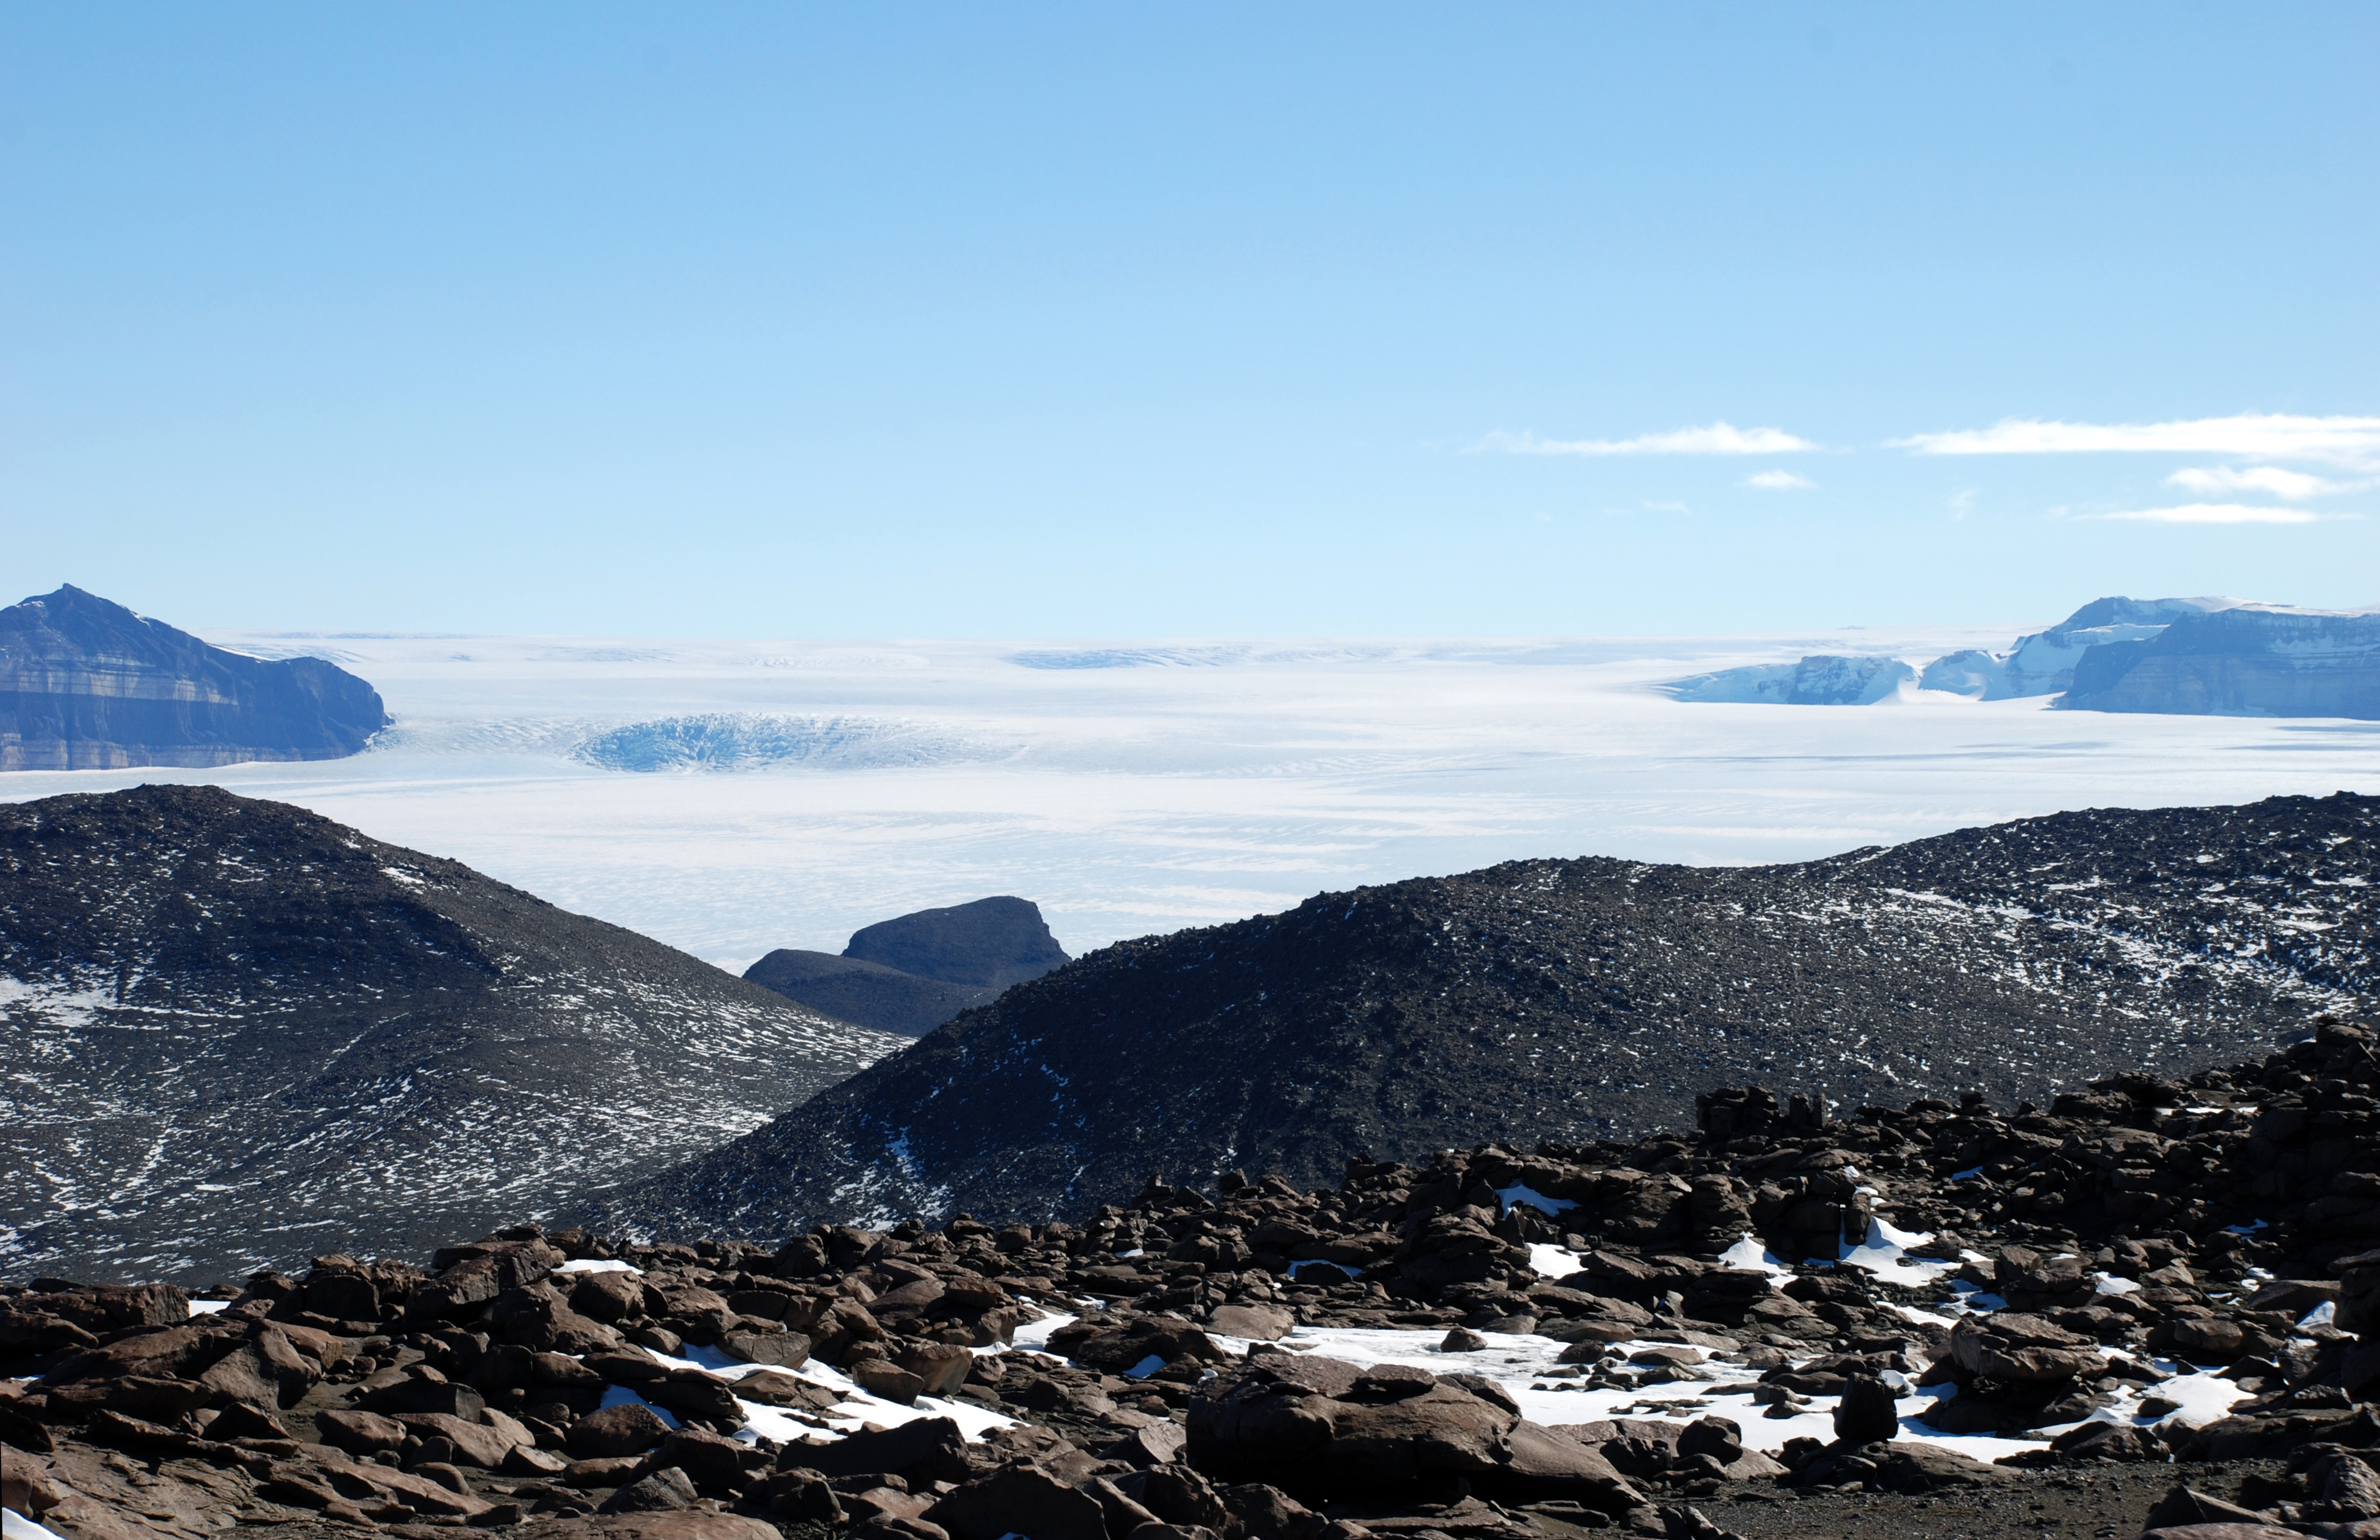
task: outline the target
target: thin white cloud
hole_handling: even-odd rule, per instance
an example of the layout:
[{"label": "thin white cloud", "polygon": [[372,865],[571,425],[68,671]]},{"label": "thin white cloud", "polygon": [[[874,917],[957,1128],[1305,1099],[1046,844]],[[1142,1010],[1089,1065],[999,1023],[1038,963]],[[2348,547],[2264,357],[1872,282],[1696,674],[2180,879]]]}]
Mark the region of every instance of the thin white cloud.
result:
[{"label": "thin white cloud", "polygon": [[1499,430],[1486,435],[1477,448],[1502,453],[1591,456],[1659,455],[1751,455],[1815,451],[1821,445],[1772,427],[1739,429],[1722,420],[1705,427],[1694,427],[1622,440],[1545,440],[1533,433]]},{"label": "thin white cloud", "polygon": [[1752,475],[1745,479],[1743,485],[1765,490],[1815,490],[1815,483],[1793,473],[1781,469],[1772,469]]},{"label": "thin white cloud", "polygon": [[2194,503],[2176,506],[2083,515],[2090,518],[2177,524],[2219,525],[2259,524],[2292,525],[2314,522],[2322,516],[2301,509],[2235,503]]},{"label": "thin white cloud", "polygon": [[2264,459],[2305,460],[2361,467],[2380,465],[2380,417],[2319,417],[2244,413],[2237,416],[2142,424],[2097,424],[2010,418],[1985,429],[1915,435],[1888,444],[1924,455],[1949,455],[2138,452],[2230,455]]},{"label": "thin white cloud", "polygon": [[2166,478],[2166,483],[2191,491],[2211,494],[2260,492],[2293,501],[2354,490],[2357,484],[2333,481],[2318,476],[2270,467],[2187,467]]}]

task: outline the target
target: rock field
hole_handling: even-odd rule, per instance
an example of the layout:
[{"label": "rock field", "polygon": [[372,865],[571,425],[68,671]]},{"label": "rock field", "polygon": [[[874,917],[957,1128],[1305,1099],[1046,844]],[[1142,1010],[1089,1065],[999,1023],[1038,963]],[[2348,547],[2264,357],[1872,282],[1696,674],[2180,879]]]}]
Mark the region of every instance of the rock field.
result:
[{"label": "rock field", "polygon": [[2040,1108],[1935,1099],[1850,1110],[1737,1087],[1703,1095],[1695,1130],[1637,1139],[1448,1150],[1423,1166],[1353,1159],[1335,1189],[1229,1172],[1204,1193],[1149,1176],[1135,1197],[1057,1223],[817,1228],[787,1237],[661,1243],[518,1226],[411,1264],[324,1255],[299,1279],[266,1272],[198,1300],[178,1288],[35,1281],[0,1298],[0,1419],[8,1506],[69,1540],[207,1535],[237,1523],[305,1536],[493,1527],[540,1540],[769,1540],[770,1535],[972,1540],[1348,1540],[1356,1537],[2153,1534],[2164,1540],[2380,1536],[2380,1049],[2367,1028],[2325,1015],[2280,1053],[2225,1070],[2106,1077]]}]

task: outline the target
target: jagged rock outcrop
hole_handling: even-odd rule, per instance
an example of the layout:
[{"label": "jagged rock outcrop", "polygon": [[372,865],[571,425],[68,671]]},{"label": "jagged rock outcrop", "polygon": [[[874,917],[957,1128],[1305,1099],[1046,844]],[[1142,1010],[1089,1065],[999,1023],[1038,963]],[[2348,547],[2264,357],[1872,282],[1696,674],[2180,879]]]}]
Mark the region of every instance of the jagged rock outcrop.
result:
[{"label": "jagged rock outcrop", "polygon": [[155,786],[0,806],[0,1025],[11,1048],[0,1104],[0,1274],[210,1279],[356,1245],[406,1251],[690,1158],[860,1068],[902,1040],[832,1021],[645,937],[562,910],[452,862],[385,843],[299,808],[200,787]]},{"label": "jagged rock outcrop", "polygon": [[367,683],[319,658],[265,661],[237,654],[68,585],[0,611],[0,770],[114,769],[145,766],[212,767],[247,761],[332,758],[356,754],[390,721],[379,696]]},{"label": "jagged rock outcrop", "polygon": [[2380,719],[2380,612],[2320,612],[2242,604],[2213,613],[2180,617],[2151,638],[2095,645],[2075,665],[2071,685],[2055,705],[2061,709],[2240,716]]},{"label": "jagged rock outcrop", "polygon": [[910,1037],[922,1036],[967,1008],[990,1002],[1012,984],[1040,976],[1069,960],[1049,931],[1036,903],[1014,897],[994,897],[947,908],[921,911],[856,931],[842,955],[784,948],[771,952],[747,969],[743,977],[838,1019]]},{"label": "jagged rock outcrop", "polygon": [[1528,862],[1316,898],[1290,913],[1112,946],[1008,992],[744,1139],[598,1204],[603,1222],[764,1231],[916,1211],[1045,1219],[1121,1192],[1126,1173],[1154,1167],[1204,1174],[1247,1163],[1312,1182],[1359,1153],[1402,1155],[1529,1131],[1541,1137],[1585,1140],[1644,1132],[1683,1115],[1683,1087],[1714,1080],[1793,1080],[1853,1104],[1920,1089],[2042,1101],[2097,1073],[2169,1071],[2268,1045],[2310,1009],[2372,990],[2375,916],[2368,904],[2380,800],[2343,794],[2227,807],[2058,814],[1799,865],[1720,870],[1600,860]]}]

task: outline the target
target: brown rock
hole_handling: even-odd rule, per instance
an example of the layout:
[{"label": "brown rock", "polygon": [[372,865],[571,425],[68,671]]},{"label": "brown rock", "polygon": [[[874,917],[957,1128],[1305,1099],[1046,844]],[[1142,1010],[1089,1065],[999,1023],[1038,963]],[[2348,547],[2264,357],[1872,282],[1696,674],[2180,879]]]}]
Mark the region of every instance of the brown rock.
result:
[{"label": "brown rock", "polygon": [[583,1460],[637,1455],[660,1444],[672,1429],[650,1406],[625,1403],[599,1410],[574,1422],[565,1437],[567,1449]]},{"label": "brown rock", "polygon": [[742,1361],[794,1368],[808,1363],[812,1348],[811,1339],[804,1333],[785,1330],[765,1331],[736,1329],[722,1334],[718,1344],[722,1351]]},{"label": "brown rock", "polygon": [[974,1354],[965,1347],[944,1343],[913,1343],[903,1347],[896,1360],[899,1366],[919,1378],[918,1394],[945,1398],[965,1383],[974,1363]]},{"label": "brown rock", "polygon": [[382,1450],[397,1449],[407,1434],[404,1425],[388,1417],[362,1410],[329,1409],[316,1413],[315,1421],[324,1442],[353,1454],[368,1457]]},{"label": "brown rock", "polygon": [[362,1409],[389,1415],[438,1413],[455,1416],[468,1422],[478,1422],[485,1409],[485,1398],[469,1386],[451,1384],[425,1365],[416,1365],[416,1370],[367,1391],[356,1403]]},{"label": "brown rock", "polygon": [[[780,1470],[808,1469],[830,1478],[869,1473],[897,1473],[914,1486],[938,1482],[964,1483],[978,1473],[970,1460],[969,1446],[953,1418],[919,1418],[878,1431],[863,1430],[837,1439],[789,1443],[778,1453]],[[1016,1452],[1046,1456],[1065,1442],[1039,1429],[1023,1427],[1000,1430],[1009,1436],[1046,1435],[1049,1444],[1029,1449],[1012,1440],[1008,1447]]]},{"label": "brown rock", "polygon": [[1956,1362],[1970,1373],[1990,1379],[2043,1385],[2070,1378],[2097,1363],[2096,1355],[2089,1352],[2090,1341],[2038,1317],[2003,1310],[1987,1317],[1962,1316],[1951,1329],[1948,1344]]},{"label": "brown rock", "polygon": [[1506,1439],[1510,1458],[1500,1466],[1470,1477],[1475,1489],[1500,1501],[1527,1502],[1568,1498],[1617,1517],[1647,1501],[1600,1452],[1540,1425],[1522,1419],[1512,1425]]},{"label": "brown rock", "polygon": [[491,1471],[500,1467],[510,1449],[534,1440],[499,1427],[472,1423],[447,1413],[399,1413],[393,1419],[421,1438],[444,1437],[454,1446],[458,1460]]},{"label": "brown rock", "polygon": [[1208,1329],[1219,1334],[1251,1340],[1266,1341],[1278,1340],[1294,1328],[1295,1319],[1290,1312],[1278,1306],[1227,1304],[1216,1308],[1209,1316]]},{"label": "brown rock", "polygon": [[998,1540],[1010,1534],[1029,1534],[1033,1540],[1109,1540],[1100,1503],[1087,1494],[1067,1486],[1046,1472],[1028,1464],[1016,1463],[961,1486],[942,1498],[923,1516],[955,1540]]},{"label": "brown rock", "polygon": [[156,1378],[192,1378],[243,1342],[243,1325],[225,1324],[161,1327],[137,1331],[97,1347],[76,1352],[48,1367],[44,1377],[53,1385],[98,1378],[115,1378],[133,1374]]},{"label": "brown rock", "polygon": [[623,1271],[577,1273],[569,1287],[568,1303],[573,1311],[601,1323],[611,1324],[644,1313],[644,1287],[634,1274]]},{"label": "brown rock", "polygon": [[760,1521],[722,1512],[681,1510],[665,1511],[588,1515],[534,1520],[511,1533],[520,1540],[783,1540],[778,1529]]},{"label": "brown rock", "polygon": [[925,1383],[922,1377],[886,1360],[870,1358],[849,1364],[844,1372],[863,1389],[884,1400],[905,1405],[913,1403]]}]

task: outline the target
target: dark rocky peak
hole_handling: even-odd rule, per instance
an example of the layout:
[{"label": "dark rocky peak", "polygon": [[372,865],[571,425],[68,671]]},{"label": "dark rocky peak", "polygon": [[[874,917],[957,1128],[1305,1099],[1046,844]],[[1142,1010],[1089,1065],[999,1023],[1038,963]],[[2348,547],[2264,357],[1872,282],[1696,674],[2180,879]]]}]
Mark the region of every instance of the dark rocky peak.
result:
[{"label": "dark rocky peak", "polygon": [[853,935],[843,955],[944,983],[1001,988],[1040,976],[1067,963],[1068,957],[1050,934],[1036,903],[1017,897],[997,896],[951,907],[921,911],[864,928]]},{"label": "dark rocky peak", "polygon": [[105,769],[154,765],[209,767],[245,761],[328,758],[352,755],[390,721],[380,697],[369,684],[320,659],[261,660],[234,653],[69,585],[0,611],[0,770]]},{"label": "dark rocky peak", "polygon": [[1366,1152],[1389,1158],[1520,1134],[1585,1146],[1615,1140],[1636,1170],[1685,1175],[1689,1151],[1641,1141],[1655,1129],[1693,1121],[1687,1087],[1718,1082],[1779,1086],[1780,1101],[1744,1115],[1828,1140],[1853,1108],[1923,1095],[2043,1107],[2096,1074],[2168,1077],[2186,1065],[2269,1047],[2312,1011],[2370,995],[2380,961],[2368,896],[2380,800],[2343,794],[2216,808],[2100,809],[2003,824],[1806,864],[1722,870],[1592,859],[1515,862],[1476,872],[1318,896],[1282,915],[1120,943],[1002,996],[740,1142],[604,1201],[607,1219],[698,1229],[729,1222],[752,1229],[953,1208],[1033,1219],[1129,1196],[1136,1173],[1267,1170],[1311,1183]]},{"label": "dark rocky peak", "polygon": [[1011,985],[1036,979],[1068,962],[1033,903],[1014,897],[994,897],[947,908],[922,911],[865,928],[855,934],[843,955],[793,949],[773,951],[747,970],[743,977],[838,1019],[913,1037],[933,1030],[965,1010],[990,1002]]}]

